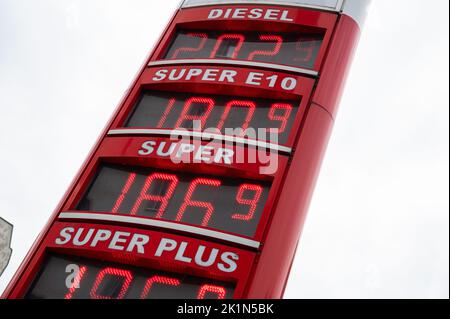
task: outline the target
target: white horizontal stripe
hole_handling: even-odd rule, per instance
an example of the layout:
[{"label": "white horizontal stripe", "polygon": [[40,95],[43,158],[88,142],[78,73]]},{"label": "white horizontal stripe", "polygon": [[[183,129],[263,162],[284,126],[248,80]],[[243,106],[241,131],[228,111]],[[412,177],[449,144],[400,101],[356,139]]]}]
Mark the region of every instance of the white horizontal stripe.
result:
[{"label": "white horizontal stripe", "polygon": [[318,0],[277,0],[269,0],[265,1],[261,0],[185,0],[183,4],[182,3],[182,8],[196,7],[201,6],[215,5],[234,4],[256,4],[267,5],[286,6],[290,6],[310,8],[336,12],[339,11],[340,5],[343,0],[332,1]]},{"label": "white horizontal stripe", "polygon": [[256,249],[260,247],[260,242],[242,237],[224,233],[217,231],[205,229],[197,227],[165,221],[151,219],[134,216],[128,216],[108,214],[90,213],[61,212],[58,219],[66,219],[89,220],[104,221],[125,223],[137,225],[151,226],[156,227],[180,231],[193,234],[200,235],[246,246]]},{"label": "white horizontal stripe", "polygon": [[319,72],[307,69],[269,63],[249,61],[236,60],[220,59],[180,59],[178,60],[163,60],[153,61],[148,64],[149,67],[154,66],[177,65],[188,64],[222,64],[234,66],[258,67],[275,70],[285,71],[308,75],[317,77]]},{"label": "white horizontal stripe", "polygon": [[237,137],[217,134],[205,132],[189,131],[182,130],[156,129],[113,129],[108,132],[108,136],[117,135],[157,135],[174,136],[193,137],[201,139],[210,140],[210,139],[236,143],[244,145],[256,146],[260,148],[269,149],[276,151],[290,154],[292,151],[292,149],[288,147],[262,141],[253,140]]}]

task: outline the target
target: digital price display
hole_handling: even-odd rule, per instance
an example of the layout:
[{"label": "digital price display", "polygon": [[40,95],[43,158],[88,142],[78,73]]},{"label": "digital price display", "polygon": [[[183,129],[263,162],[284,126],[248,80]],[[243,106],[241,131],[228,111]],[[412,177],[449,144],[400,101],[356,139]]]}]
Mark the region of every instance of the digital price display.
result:
[{"label": "digital price display", "polygon": [[[46,259],[40,272],[33,283],[25,298],[30,299],[231,299],[234,291],[234,285],[213,280],[190,276],[129,266],[69,256],[57,255],[50,255]],[[77,269],[73,274],[73,278],[68,277],[71,273],[66,269]]]},{"label": "digital price display", "polygon": [[243,179],[233,179],[216,176],[201,176],[192,174],[133,167],[112,165],[104,165],[99,168],[98,174],[76,208],[82,211],[105,212],[134,215],[179,222],[221,230],[239,234],[250,237],[254,235],[268,196],[270,183],[250,181]]},{"label": "digital price display", "polygon": [[264,134],[266,139],[277,137],[279,143],[286,143],[293,126],[298,110],[301,101],[260,99],[202,94],[169,93],[163,92],[145,91],[141,95],[124,127],[169,128],[178,128],[193,129],[194,120],[201,125],[200,129],[205,130],[212,129],[225,135],[228,128],[235,135],[254,134],[255,140],[261,134],[260,129],[265,129]]},{"label": "digital price display", "polygon": [[179,30],[176,33],[172,42],[163,58],[166,59],[197,59],[201,58],[218,59],[233,59],[249,61],[255,61],[287,65],[305,68],[313,68],[319,53],[324,37],[324,33],[320,31],[313,33],[265,33],[243,32],[223,32],[199,30]]}]

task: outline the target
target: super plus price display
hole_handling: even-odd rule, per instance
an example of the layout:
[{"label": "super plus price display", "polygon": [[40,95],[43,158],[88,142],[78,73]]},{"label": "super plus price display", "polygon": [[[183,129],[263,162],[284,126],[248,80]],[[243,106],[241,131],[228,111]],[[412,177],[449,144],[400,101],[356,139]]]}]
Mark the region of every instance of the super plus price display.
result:
[{"label": "super plus price display", "polygon": [[[148,270],[110,263],[106,265],[101,262],[81,258],[52,255],[45,261],[43,269],[26,297],[32,299],[52,298],[57,299],[121,299],[125,298],[132,299],[182,299],[186,298],[195,299],[222,299],[231,298],[234,289],[232,284],[224,283],[190,276],[158,271]],[[74,279],[80,288],[67,288],[66,283],[67,267],[74,264],[79,265]]]},{"label": "super plus price display", "polygon": [[57,299],[241,299],[282,298],[321,163],[335,118],[343,86],[360,32],[360,28],[368,0],[285,0],[261,1],[184,0],[177,10],[68,190],[3,294],[4,298]]}]

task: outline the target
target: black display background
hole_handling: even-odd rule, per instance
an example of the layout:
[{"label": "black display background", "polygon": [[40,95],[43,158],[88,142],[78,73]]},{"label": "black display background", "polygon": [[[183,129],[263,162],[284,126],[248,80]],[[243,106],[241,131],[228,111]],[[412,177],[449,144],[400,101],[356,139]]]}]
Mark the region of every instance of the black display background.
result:
[{"label": "black display background", "polygon": [[[255,106],[253,116],[249,123],[248,127],[254,129],[257,134],[259,129],[262,128],[267,130],[264,136],[248,136],[255,139],[269,140],[269,128],[281,129],[283,124],[283,120],[288,113],[286,109],[280,108],[276,109],[272,115],[272,119],[269,117],[271,106],[275,104],[287,104],[291,106],[290,112],[290,116],[286,118],[285,126],[282,131],[277,136],[279,140],[270,142],[283,144],[287,143],[291,131],[299,108],[300,100],[282,100],[260,99],[241,97],[235,97],[219,95],[201,94],[171,93],[159,91],[144,91],[139,98],[124,126],[132,128],[178,128],[193,129],[193,122],[189,120],[185,120],[180,125],[176,125],[182,113],[186,101],[191,98],[208,98],[214,100],[215,105],[204,124],[203,130],[210,128],[217,128],[225,109],[226,105],[231,101],[253,102]],[[221,133],[225,134],[225,128],[242,128],[249,111],[248,107],[241,107],[233,106],[225,119]],[[193,115],[202,116],[206,111],[206,105],[203,103],[192,103],[188,115]],[[172,99],[176,99],[164,122],[161,121]]]},{"label": "black display background", "polygon": [[[217,51],[217,53],[213,58],[211,55],[217,43],[217,39],[222,35],[227,34],[238,34],[244,36],[245,40],[238,53],[235,59],[245,60],[249,60],[250,54],[255,51],[261,51],[274,52],[276,41],[261,40],[259,36],[278,36],[282,38],[282,44],[277,54],[272,56],[264,55],[255,55],[252,60],[256,61],[287,65],[305,68],[313,68],[323,42],[324,34],[319,32],[315,33],[304,33],[300,32],[294,33],[247,32],[243,32],[225,31],[221,32],[205,30],[179,30],[175,35],[172,42],[164,56],[165,59],[211,58],[223,59],[231,58],[234,51],[238,44],[236,40],[224,40]],[[203,34],[207,36],[206,41],[197,36],[191,36],[188,34]],[[190,48],[185,51],[180,51],[179,48]],[[204,44],[201,50],[195,51],[202,46],[202,40]]]},{"label": "black display background", "polygon": [[[135,180],[124,199],[117,213],[124,214],[130,214],[148,176],[154,173],[163,173],[177,175],[179,182],[161,219],[175,221],[179,210],[183,202],[191,181],[197,178],[207,178],[221,181],[221,186],[217,187],[205,185],[198,185],[191,198],[196,201],[212,202],[214,210],[207,227],[239,234],[250,237],[254,235],[263,211],[268,195],[270,183],[265,182],[226,178],[218,176],[202,176],[192,174],[108,164],[103,164],[99,169],[97,175],[86,193],[77,206],[76,210],[99,212],[111,212],[131,172],[136,174]],[[249,205],[239,203],[235,200],[239,187],[243,184],[254,184],[262,187],[262,192],[252,219],[248,220],[233,219],[232,215],[237,214],[246,215],[249,211]],[[196,225],[201,225],[205,214],[206,208],[188,206],[185,211],[181,222]],[[136,214],[138,216],[155,217],[160,206],[159,202],[153,201],[143,201]],[[146,194],[165,194],[168,187],[168,182],[153,182]],[[255,192],[246,190],[243,194],[243,198],[249,199],[254,198]]]},{"label": "black display background", "polygon": [[[185,274],[183,275],[129,266],[77,257],[60,255],[49,255],[43,263],[42,268],[25,297],[27,299],[64,299],[69,291],[66,285],[66,278],[71,274],[65,270],[68,265],[77,265],[80,267],[88,267],[80,282],[80,287],[73,292],[72,299],[91,299],[91,290],[100,271],[109,267],[128,271],[132,274],[133,278],[123,299],[139,299],[145,286],[147,280],[154,276],[161,276],[173,278],[180,281],[179,286],[171,286],[155,283],[149,291],[146,299],[196,299],[201,286],[206,284],[223,287],[226,291],[225,299],[232,298],[234,290],[234,285],[230,283],[217,282],[213,280],[190,276]],[[122,277],[115,277],[110,275],[106,275],[96,291],[97,295],[108,297],[111,299],[116,299],[122,287],[124,281]],[[217,295],[213,293],[205,293],[205,299],[217,299]]]}]

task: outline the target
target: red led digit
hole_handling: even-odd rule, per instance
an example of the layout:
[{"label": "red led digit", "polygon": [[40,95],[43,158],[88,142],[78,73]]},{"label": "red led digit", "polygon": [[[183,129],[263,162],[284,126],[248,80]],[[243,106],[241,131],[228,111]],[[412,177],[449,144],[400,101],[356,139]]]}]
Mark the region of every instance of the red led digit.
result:
[{"label": "red led digit", "polygon": [[[143,201],[152,201],[160,203],[157,213],[155,217],[157,218],[161,218],[173,194],[178,183],[178,178],[174,175],[162,173],[154,173],[147,178],[141,191],[140,195],[136,201],[131,211],[131,215],[136,215]],[[148,191],[152,185],[155,181],[168,181],[169,185],[164,195],[157,194],[147,194]]]},{"label": "red led digit", "polygon": [[226,291],[224,287],[207,284],[200,286],[200,288],[197,297],[197,299],[205,299],[206,294],[208,293],[215,294],[217,297],[217,299],[225,299],[226,293]]},{"label": "red led digit", "polygon": [[[290,104],[278,103],[276,103],[271,106],[268,116],[270,120],[277,121],[281,122],[280,126],[276,129],[278,129],[278,133],[282,133],[285,131],[290,115],[291,115],[292,107]],[[275,114],[278,110],[282,110],[284,114],[280,115]]]},{"label": "red led digit", "polygon": [[196,189],[198,185],[204,185],[214,187],[218,187],[221,185],[221,181],[217,180],[203,178],[199,178],[192,181],[187,192],[182,205],[180,208],[175,221],[181,221],[186,209],[190,206],[202,208],[206,210],[204,217],[201,224],[203,226],[207,226],[214,210],[214,208],[212,204],[208,202],[192,200],[192,196]]},{"label": "red led digit", "polygon": [[122,286],[118,295],[116,299],[123,299],[129,287],[133,277],[130,271],[109,267],[102,270],[97,276],[93,286],[90,292],[90,297],[93,299],[112,299],[112,297],[110,296],[98,295],[97,291],[100,285],[104,280],[106,276],[120,277],[123,278]]},{"label": "red led digit", "polygon": [[[176,124],[175,123],[175,128],[182,127],[183,122],[187,120],[191,120],[192,121],[196,120],[201,121],[201,128],[203,128],[207,119],[209,116],[213,108],[215,103],[213,99],[210,98],[194,97],[187,100],[184,105],[182,112]],[[193,104],[201,104],[206,105],[206,110],[202,115],[192,114],[188,114]]]},{"label": "red led digit", "polygon": [[211,53],[210,58],[216,58],[217,56],[218,51],[221,47],[223,42],[226,40],[233,40],[237,41],[237,42],[233,49],[232,53],[230,52],[226,52],[226,55],[221,57],[233,58],[231,59],[236,59],[240,50],[241,50],[242,46],[245,41],[245,36],[241,34],[224,34],[218,37],[215,45]]},{"label": "red led digit", "polygon": [[245,101],[233,100],[226,104],[226,106],[220,120],[218,126],[217,124],[217,129],[221,131],[228,116],[233,106],[234,107],[246,107],[248,108],[247,115],[241,127],[243,131],[248,128],[249,124],[253,117],[255,110],[256,106],[254,102],[249,101]]},{"label": "red led digit", "polygon": [[72,299],[73,295],[76,290],[76,289],[80,287],[80,283],[84,276],[87,271],[87,267],[83,266],[81,268],[80,266],[78,273],[77,273],[73,283],[68,292],[65,296],[64,299]]},{"label": "red led digit", "polygon": [[[252,219],[258,203],[261,197],[262,192],[263,188],[258,185],[246,184],[242,184],[240,187],[236,196],[236,201],[240,204],[249,206],[249,210],[248,210],[247,214],[233,214],[232,217],[234,219],[248,221]],[[253,192],[252,198],[245,198],[244,195],[245,192],[250,193],[248,192]]]},{"label": "red led digit", "polygon": [[188,33],[186,34],[190,37],[200,38],[201,39],[199,45],[196,47],[181,47],[177,49],[174,53],[171,58],[174,59],[178,57],[182,52],[196,52],[201,51],[204,47],[207,41],[208,37],[206,33]]},{"label": "red led digit", "polygon": [[167,285],[172,286],[179,286],[180,284],[180,280],[173,278],[161,276],[153,276],[147,280],[143,290],[141,294],[140,299],[145,299],[148,295],[154,283]]},{"label": "red led digit", "polygon": [[306,62],[310,62],[311,59],[314,55],[314,50],[316,46],[316,41],[315,41],[311,39],[301,37],[298,41],[296,45],[296,51],[300,53],[299,55],[301,56],[294,58],[294,61],[308,63]]},{"label": "red led digit", "polygon": [[157,128],[162,128],[164,125],[166,121],[168,116],[172,109],[177,99],[173,98],[171,99],[170,99],[168,104],[160,120],[157,125]]},{"label": "red led digit", "polygon": [[258,38],[261,40],[266,41],[276,42],[274,44],[274,48],[271,50],[258,50],[252,51],[249,55],[248,60],[252,61],[255,57],[259,55],[264,56],[274,56],[278,54],[281,48],[283,42],[283,38],[281,36],[273,35],[262,35]]},{"label": "red led digit", "polygon": [[134,182],[136,175],[135,173],[130,173],[128,178],[121,192],[121,193],[115,203],[112,210],[112,213],[117,213],[126,195],[130,189]]}]

